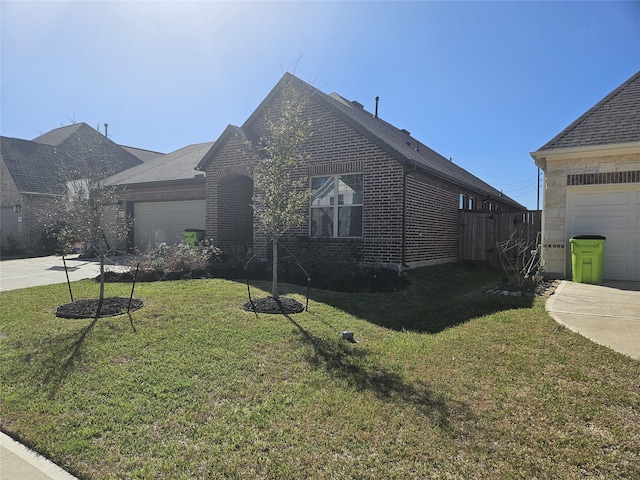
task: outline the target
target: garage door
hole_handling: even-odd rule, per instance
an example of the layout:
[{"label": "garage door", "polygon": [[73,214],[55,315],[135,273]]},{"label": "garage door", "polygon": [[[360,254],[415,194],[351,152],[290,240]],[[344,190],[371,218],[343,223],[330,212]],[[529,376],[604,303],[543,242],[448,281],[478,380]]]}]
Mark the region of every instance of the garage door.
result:
[{"label": "garage door", "polygon": [[[640,281],[640,184],[625,184],[623,185],[602,185],[567,187],[567,204],[566,221],[568,238],[577,235],[601,235],[606,236],[603,279]],[[571,259],[569,250],[567,271],[571,272],[570,263]]]},{"label": "garage door", "polygon": [[192,201],[158,202],[135,202],[134,207],[134,246],[142,252],[160,243],[175,244],[180,242],[183,238],[182,231],[189,228],[198,229],[205,229],[205,200],[194,200]]}]

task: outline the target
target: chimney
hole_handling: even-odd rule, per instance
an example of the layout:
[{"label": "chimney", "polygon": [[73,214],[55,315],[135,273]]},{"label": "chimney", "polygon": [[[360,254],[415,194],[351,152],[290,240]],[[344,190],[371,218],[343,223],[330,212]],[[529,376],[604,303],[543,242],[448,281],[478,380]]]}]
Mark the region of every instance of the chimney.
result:
[{"label": "chimney", "polygon": [[376,96],[375,99],[375,118],[378,118],[378,112],[379,96]]}]

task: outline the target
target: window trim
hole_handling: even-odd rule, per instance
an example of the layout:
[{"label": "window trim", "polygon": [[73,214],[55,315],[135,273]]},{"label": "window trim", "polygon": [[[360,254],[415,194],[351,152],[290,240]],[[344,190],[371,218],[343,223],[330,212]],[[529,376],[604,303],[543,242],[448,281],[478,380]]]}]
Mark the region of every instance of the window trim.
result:
[{"label": "window trim", "polygon": [[[334,200],[328,205],[322,205],[314,206],[310,200],[309,209],[309,216],[308,235],[312,238],[328,238],[337,239],[335,238],[346,239],[363,238],[362,232],[363,228],[362,224],[363,220],[361,214],[361,226],[360,224],[361,235],[357,236],[339,236],[339,208],[359,207],[364,208],[363,197],[361,203],[344,204],[340,204],[339,199],[340,195],[339,188],[339,178],[352,175],[360,175],[362,179],[363,190],[364,190],[364,177],[363,172],[344,172],[342,173],[334,174],[314,175],[309,177],[309,188],[311,189],[312,182],[314,178],[320,178],[331,177],[333,182]],[[333,211],[333,231],[331,236],[316,235],[312,235],[312,213],[313,209],[326,209],[330,207]],[[313,198],[313,194],[314,190],[311,190]],[[364,191],[362,195],[364,198]]]}]

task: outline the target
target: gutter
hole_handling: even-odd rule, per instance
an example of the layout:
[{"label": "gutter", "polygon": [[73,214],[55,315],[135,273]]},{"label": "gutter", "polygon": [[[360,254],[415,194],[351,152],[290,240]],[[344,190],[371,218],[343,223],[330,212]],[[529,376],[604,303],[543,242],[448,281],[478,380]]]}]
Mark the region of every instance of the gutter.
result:
[{"label": "gutter", "polygon": [[572,158],[587,157],[603,155],[615,155],[637,153],[640,149],[640,141],[633,141],[635,142],[584,146],[541,149],[534,152],[530,152],[530,156],[534,159],[536,165],[544,169],[546,168],[546,158],[553,156],[559,158]]}]

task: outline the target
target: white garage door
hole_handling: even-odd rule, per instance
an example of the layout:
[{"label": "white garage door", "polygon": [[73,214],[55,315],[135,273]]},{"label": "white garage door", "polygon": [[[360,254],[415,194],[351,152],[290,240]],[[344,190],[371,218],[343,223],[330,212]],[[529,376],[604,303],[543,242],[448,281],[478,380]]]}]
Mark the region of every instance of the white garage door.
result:
[{"label": "white garage door", "polygon": [[141,251],[145,251],[160,243],[175,244],[183,240],[183,230],[188,229],[205,229],[205,200],[194,200],[192,201],[158,202],[135,202],[134,207],[134,246]]},{"label": "white garage door", "polygon": [[[567,204],[566,221],[568,238],[577,235],[601,235],[606,237],[603,274],[604,279],[640,281],[640,184],[625,184],[623,185],[600,185],[567,187]],[[567,271],[570,272],[571,258],[569,249]]]}]

